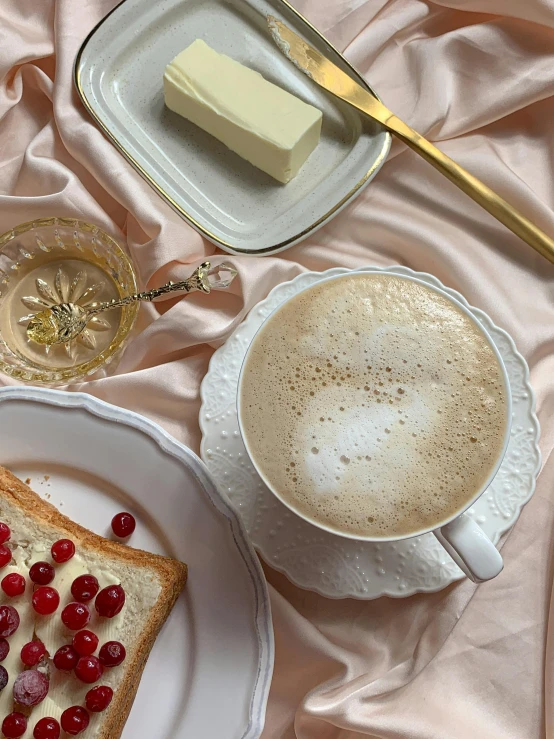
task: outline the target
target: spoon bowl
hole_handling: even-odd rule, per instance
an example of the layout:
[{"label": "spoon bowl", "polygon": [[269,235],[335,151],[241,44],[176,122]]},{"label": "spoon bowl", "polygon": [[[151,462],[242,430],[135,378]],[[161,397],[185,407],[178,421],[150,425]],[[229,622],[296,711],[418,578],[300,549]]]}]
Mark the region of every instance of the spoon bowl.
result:
[{"label": "spoon bowl", "polygon": [[52,306],[36,314],[27,327],[27,335],[30,340],[43,345],[51,345],[68,342],[74,339],[85,329],[89,320],[89,314],[86,308],[73,303],[66,303]]}]

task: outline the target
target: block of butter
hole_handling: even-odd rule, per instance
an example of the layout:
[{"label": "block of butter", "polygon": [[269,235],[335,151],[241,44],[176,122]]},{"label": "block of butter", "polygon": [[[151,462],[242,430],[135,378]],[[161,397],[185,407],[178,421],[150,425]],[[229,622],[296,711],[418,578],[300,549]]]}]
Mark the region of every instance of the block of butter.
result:
[{"label": "block of butter", "polygon": [[322,112],[264,79],[261,74],[210,48],[204,41],[197,39],[167,66],[164,75],[164,94],[167,107],[201,127],[243,158],[281,182],[286,183],[295,176],[319,142],[322,120]]}]

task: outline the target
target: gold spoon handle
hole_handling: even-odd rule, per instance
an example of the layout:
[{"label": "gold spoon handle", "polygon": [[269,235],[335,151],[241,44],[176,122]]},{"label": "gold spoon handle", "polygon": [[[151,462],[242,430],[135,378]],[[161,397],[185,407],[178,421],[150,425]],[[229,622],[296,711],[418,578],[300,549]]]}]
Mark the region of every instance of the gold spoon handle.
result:
[{"label": "gold spoon handle", "polygon": [[513,232],[521,238],[545,258],[554,264],[554,241],[537,226],[481,181],[455,162],[396,116],[391,114],[391,117],[386,119],[385,125],[411,148],[454,184]]},{"label": "gold spoon handle", "polygon": [[210,269],[210,262],[203,262],[190,277],[182,281],[176,282],[171,281],[164,285],[150,290],[138,293],[132,294],[118,300],[114,299],[106,302],[92,305],[87,311],[88,316],[92,316],[105,311],[121,307],[137,301],[151,301],[165,294],[180,291],[192,292],[198,290],[207,293],[211,291],[210,285],[206,278],[207,273]]}]

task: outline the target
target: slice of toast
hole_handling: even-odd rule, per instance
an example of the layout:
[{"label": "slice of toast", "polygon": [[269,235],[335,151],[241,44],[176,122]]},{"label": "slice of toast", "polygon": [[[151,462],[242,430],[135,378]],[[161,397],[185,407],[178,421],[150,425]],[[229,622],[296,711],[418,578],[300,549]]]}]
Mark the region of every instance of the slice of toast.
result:
[{"label": "slice of toast", "polygon": [[[12,562],[0,570],[0,580],[9,572],[18,572],[26,577],[27,587],[23,595],[11,599],[0,589],[0,605],[12,605],[18,610],[21,622],[18,630],[8,638],[10,652],[2,664],[8,670],[9,682],[0,693],[0,725],[7,714],[20,708],[13,703],[13,684],[17,676],[24,668],[20,658],[21,647],[33,638],[42,640],[48,651],[49,694],[44,701],[30,710],[27,729],[23,739],[32,739],[34,727],[40,718],[50,716],[60,722],[62,712],[71,706],[85,706],[85,694],[94,686],[82,683],[74,674],[59,671],[51,661],[58,647],[70,643],[75,632],[68,630],[61,621],[61,613],[66,604],[75,600],[71,594],[71,584],[78,575],[91,574],[98,578],[101,589],[112,584],[121,584],[126,594],[126,602],[120,614],[111,619],[102,618],[96,613],[93,599],[88,603],[92,616],[87,628],[99,636],[99,649],[106,641],[120,641],[126,648],[127,657],[120,666],[106,669],[101,679],[95,685],[107,685],[114,690],[113,701],[103,713],[90,713],[90,726],[79,735],[83,739],[116,739],[120,737],[134,699],[147,658],[156,638],[185,584],[187,576],[187,566],[175,560],[128,547],[94,534],[63,515],[52,505],[41,498],[6,469],[0,466],[0,520],[11,528],[11,538],[6,544],[12,551]],[[29,579],[29,567],[38,560],[53,563],[56,573],[51,586],[60,593],[60,606],[52,616],[40,616],[33,611],[31,600],[34,587]],[[71,539],[76,547],[75,557],[63,564],[54,564],[50,551],[52,544],[59,539]]]}]

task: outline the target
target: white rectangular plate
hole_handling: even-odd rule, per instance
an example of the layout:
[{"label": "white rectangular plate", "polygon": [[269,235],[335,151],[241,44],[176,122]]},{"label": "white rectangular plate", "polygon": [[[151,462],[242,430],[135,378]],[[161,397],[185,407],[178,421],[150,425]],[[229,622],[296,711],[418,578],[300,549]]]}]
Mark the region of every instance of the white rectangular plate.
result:
[{"label": "white rectangular plate", "polygon": [[[367,84],[348,63],[303,17],[282,0],[125,0],[95,28],[83,44],[75,63],[75,83],[85,106],[107,136],[152,185],[193,227],[220,247],[232,253],[275,253],[296,243],[331,218],[369,182],[384,161],[390,146],[390,136],[382,127],[320,89],[279,52],[267,30],[266,16],[271,13],[285,22],[366,88]],[[203,38],[210,46],[259,71],[263,76],[323,111],[323,128],[320,144],[295,179],[284,186],[251,165],[211,136],[164,106],[162,79],[166,65],[196,38]]]}]

